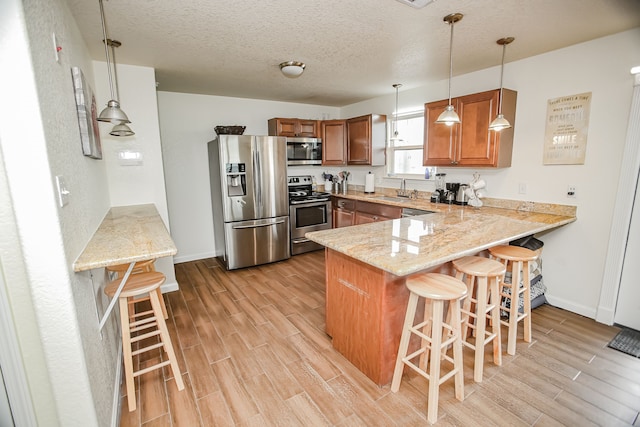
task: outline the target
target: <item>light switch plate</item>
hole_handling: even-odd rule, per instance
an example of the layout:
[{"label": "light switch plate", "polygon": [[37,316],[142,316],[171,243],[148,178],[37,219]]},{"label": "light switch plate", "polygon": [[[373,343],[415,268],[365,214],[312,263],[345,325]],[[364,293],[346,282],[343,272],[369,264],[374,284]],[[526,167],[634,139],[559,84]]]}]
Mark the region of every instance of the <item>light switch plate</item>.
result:
[{"label": "light switch plate", "polygon": [[69,200],[68,201],[70,193],[66,187],[66,184],[63,176],[56,176],[56,185],[58,197],[58,202],[60,207],[63,207],[68,204]]}]

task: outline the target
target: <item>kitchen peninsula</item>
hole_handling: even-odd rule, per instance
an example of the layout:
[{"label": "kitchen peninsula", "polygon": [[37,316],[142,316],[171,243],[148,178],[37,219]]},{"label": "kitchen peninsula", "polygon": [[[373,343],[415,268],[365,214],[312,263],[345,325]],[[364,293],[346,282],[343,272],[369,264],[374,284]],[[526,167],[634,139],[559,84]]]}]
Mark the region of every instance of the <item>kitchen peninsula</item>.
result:
[{"label": "kitchen peninsula", "polygon": [[[449,261],[465,256],[477,254],[490,247],[567,224],[576,220],[574,207],[558,206],[557,213],[536,212],[535,209],[527,211],[489,207],[478,208],[441,204],[406,202],[401,206],[409,205],[436,212],[431,214],[308,233],[306,237],[326,247],[326,331],[332,338],[334,347],[379,386],[389,383],[392,377],[408,295],[405,285],[406,276],[420,272],[433,271],[450,272]],[[368,197],[358,192],[351,192],[348,198],[376,201],[376,197]]]}]

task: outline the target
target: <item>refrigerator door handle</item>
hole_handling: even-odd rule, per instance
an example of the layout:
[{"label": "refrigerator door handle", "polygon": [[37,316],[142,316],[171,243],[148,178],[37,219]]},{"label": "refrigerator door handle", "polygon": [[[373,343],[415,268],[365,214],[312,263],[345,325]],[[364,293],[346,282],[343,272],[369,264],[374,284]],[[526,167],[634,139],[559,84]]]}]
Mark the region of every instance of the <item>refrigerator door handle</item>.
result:
[{"label": "refrigerator door handle", "polygon": [[286,221],[282,220],[278,220],[278,221],[267,223],[262,224],[242,225],[233,226],[232,228],[235,229],[241,229],[256,228],[260,227],[271,226],[284,223]]},{"label": "refrigerator door handle", "polygon": [[255,150],[253,150],[254,177],[254,188],[256,192],[256,199],[258,210],[262,211],[262,176],[262,172],[261,168],[259,151],[256,142],[254,141],[255,146]]}]

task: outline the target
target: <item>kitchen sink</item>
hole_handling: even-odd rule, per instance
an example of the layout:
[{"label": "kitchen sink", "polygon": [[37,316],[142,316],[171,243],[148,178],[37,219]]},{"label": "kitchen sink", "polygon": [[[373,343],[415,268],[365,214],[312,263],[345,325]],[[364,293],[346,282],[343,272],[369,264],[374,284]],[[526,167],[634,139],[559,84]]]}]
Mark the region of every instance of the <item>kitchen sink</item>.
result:
[{"label": "kitchen sink", "polygon": [[395,202],[409,202],[412,200],[409,198],[404,197],[384,196],[374,196],[376,197],[372,197],[372,199]]}]

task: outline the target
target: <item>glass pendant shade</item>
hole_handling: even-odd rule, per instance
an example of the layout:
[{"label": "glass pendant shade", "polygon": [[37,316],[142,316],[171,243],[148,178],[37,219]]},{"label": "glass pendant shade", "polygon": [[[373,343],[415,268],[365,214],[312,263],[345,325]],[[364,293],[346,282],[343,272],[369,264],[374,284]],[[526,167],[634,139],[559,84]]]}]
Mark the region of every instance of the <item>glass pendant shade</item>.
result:
[{"label": "glass pendant shade", "polygon": [[443,124],[450,126],[461,123],[461,121],[451,102],[451,92],[452,70],[453,61],[452,58],[453,44],[454,24],[463,18],[463,14],[459,13],[454,13],[443,17],[445,22],[450,25],[451,30],[450,39],[450,62],[449,85],[449,104],[443,112],[439,116],[436,121],[436,123]]},{"label": "glass pendant shade", "polygon": [[458,115],[455,111],[453,105],[449,104],[443,112],[439,116],[436,121],[436,123],[440,123],[449,126],[456,124],[461,123],[461,121]]},{"label": "glass pendant shade", "polygon": [[511,125],[508,120],[506,120],[503,114],[498,114],[496,118],[492,121],[489,127],[490,130],[496,131],[500,131],[511,127]]},{"label": "glass pendant shade", "polygon": [[129,127],[126,123],[122,123],[120,124],[115,125],[109,135],[121,137],[127,136],[131,136],[135,134]]},{"label": "glass pendant shade", "polygon": [[118,101],[112,99],[108,103],[106,108],[102,110],[97,120],[100,121],[113,123],[114,124],[131,123],[127,116],[121,108]]}]

